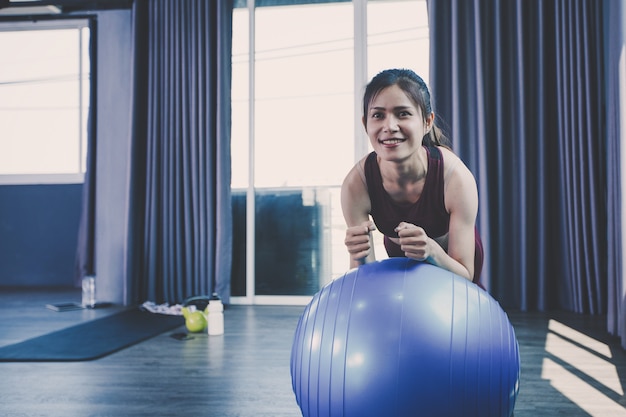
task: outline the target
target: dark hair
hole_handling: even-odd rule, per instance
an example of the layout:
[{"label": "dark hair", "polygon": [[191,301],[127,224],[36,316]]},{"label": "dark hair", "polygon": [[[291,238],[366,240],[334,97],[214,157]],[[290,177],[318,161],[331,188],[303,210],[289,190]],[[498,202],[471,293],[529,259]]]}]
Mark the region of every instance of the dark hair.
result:
[{"label": "dark hair", "polygon": [[[421,109],[422,115],[425,121],[427,115],[433,112],[431,102],[430,93],[426,84],[421,77],[417,75],[414,71],[407,69],[388,69],[380,72],[372,79],[366,87],[363,100],[363,117],[367,116],[369,106],[372,101],[382,90],[395,84],[404,91],[417,107]],[[422,138],[422,144],[425,146],[440,146],[451,147],[451,142],[445,135],[440,128],[433,123],[432,130]]]}]

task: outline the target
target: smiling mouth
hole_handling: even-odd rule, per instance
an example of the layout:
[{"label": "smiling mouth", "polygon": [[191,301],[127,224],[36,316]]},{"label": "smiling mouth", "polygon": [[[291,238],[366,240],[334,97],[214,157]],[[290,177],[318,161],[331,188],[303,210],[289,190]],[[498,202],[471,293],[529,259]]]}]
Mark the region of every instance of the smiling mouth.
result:
[{"label": "smiling mouth", "polygon": [[404,139],[392,138],[389,139],[379,140],[380,143],[386,146],[396,145],[405,141]]}]

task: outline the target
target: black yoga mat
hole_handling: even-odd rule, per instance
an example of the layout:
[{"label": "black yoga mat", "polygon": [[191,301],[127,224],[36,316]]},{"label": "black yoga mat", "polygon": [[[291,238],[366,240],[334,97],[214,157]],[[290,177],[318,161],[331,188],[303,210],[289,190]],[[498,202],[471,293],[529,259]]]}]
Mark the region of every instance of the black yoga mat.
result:
[{"label": "black yoga mat", "polygon": [[151,313],[137,309],[128,310],[105,317],[87,322],[11,345],[0,347],[0,362],[37,362],[60,361],[83,361],[97,359],[135,344],[184,324],[184,317]]}]

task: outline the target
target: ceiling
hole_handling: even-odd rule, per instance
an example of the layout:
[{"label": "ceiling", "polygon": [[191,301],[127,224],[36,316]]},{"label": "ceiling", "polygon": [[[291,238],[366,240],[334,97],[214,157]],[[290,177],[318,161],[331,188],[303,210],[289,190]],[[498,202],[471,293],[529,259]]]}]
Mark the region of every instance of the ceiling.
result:
[{"label": "ceiling", "polygon": [[54,1],[36,0],[0,0],[0,15],[20,15],[51,14],[68,13],[85,12],[99,10],[126,9],[132,6],[133,0],[58,0]]}]

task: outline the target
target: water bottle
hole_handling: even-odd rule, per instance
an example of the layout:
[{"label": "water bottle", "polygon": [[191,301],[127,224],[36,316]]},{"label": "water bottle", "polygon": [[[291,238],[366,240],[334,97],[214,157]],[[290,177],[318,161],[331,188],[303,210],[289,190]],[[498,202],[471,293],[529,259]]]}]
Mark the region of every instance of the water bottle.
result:
[{"label": "water bottle", "polygon": [[213,293],[210,299],[207,308],[208,335],[220,335],[224,334],[224,326],[223,305],[221,300],[217,293]]},{"label": "water bottle", "polygon": [[82,280],[82,306],[85,308],[94,308],[96,303],[95,286],[95,277],[90,275],[91,276],[85,276]]}]

